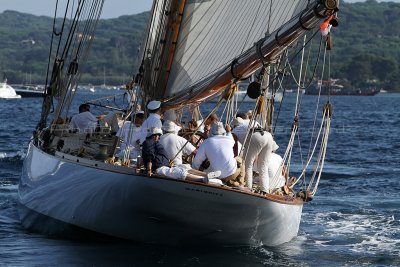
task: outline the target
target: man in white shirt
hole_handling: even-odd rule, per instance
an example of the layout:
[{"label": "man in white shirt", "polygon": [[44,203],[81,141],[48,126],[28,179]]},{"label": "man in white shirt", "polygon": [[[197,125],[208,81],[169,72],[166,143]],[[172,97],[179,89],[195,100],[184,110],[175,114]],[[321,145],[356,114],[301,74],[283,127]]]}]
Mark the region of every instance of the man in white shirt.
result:
[{"label": "man in white shirt", "polygon": [[[240,143],[243,145],[246,137],[247,132],[249,128],[250,120],[247,114],[248,113],[238,113],[237,116],[234,121],[236,124],[233,130],[232,129],[232,133],[236,135]],[[257,121],[253,121],[253,124],[252,122],[253,127],[259,127],[260,125]]]},{"label": "man in white shirt", "polygon": [[140,142],[141,144],[145,141],[149,130],[153,128],[162,128],[161,115],[161,103],[160,101],[152,100],[147,104],[147,108],[149,112],[149,116],[148,117],[143,123],[141,129],[141,135]]},{"label": "man in white shirt", "polygon": [[123,126],[119,129],[116,135],[121,139],[120,151],[116,155],[121,158],[129,156],[130,159],[134,159],[138,157],[141,153],[140,144],[141,130],[141,126],[144,120],[144,111],[139,111],[132,115],[130,115],[134,117],[134,121],[133,126],[130,117],[129,121],[125,121]]},{"label": "man in white shirt", "polygon": [[175,127],[175,132],[177,135],[182,128],[179,124],[180,124],[177,120],[176,110],[170,109],[164,112],[163,116],[164,124],[167,121],[171,121],[175,124],[174,129]]},{"label": "man in white shirt", "polygon": [[111,128],[111,134],[116,134],[120,128],[119,121],[121,120],[122,114],[121,112],[113,111],[112,111],[105,115],[104,118],[105,125]]},{"label": "man in white shirt", "polygon": [[274,140],[273,144],[273,148],[269,164],[268,165],[268,169],[269,177],[272,179],[276,179],[275,182],[274,180],[276,188],[281,187],[285,185],[286,183],[288,172],[287,174],[286,170],[285,166],[283,166],[280,172],[279,171],[280,168],[282,164],[283,159],[280,155],[276,153],[276,151],[279,147]]},{"label": "man in white shirt", "polygon": [[220,121],[211,125],[211,134],[200,146],[191,166],[195,169],[199,169],[202,164],[207,158],[210,163],[210,167],[205,171],[221,171],[221,175],[218,178],[222,180],[236,174],[238,169],[237,166],[237,161],[235,160],[233,151],[234,141],[231,135],[227,135],[223,125]]},{"label": "man in white shirt", "polygon": [[[288,174],[285,165],[284,167],[283,165],[281,170],[281,166],[283,159],[280,155],[276,153],[276,151],[279,147],[274,140],[272,147],[272,151],[271,156],[268,163],[268,173],[269,177],[273,183],[274,188],[270,188],[273,189],[281,187],[285,185],[288,178]],[[258,164],[257,160],[254,164],[253,169],[257,174],[258,172]],[[279,176],[278,174],[279,171]]]},{"label": "man in white shirt", "polygon": [[96,129],[98,120],[94,115],[90,113],[90,105],[88,104],[81,104],[79,107],[79,114],[74,115],[71,120],[70,125],[70,126],[73,130],[77,129],[80,133],[92,133]]},{"label": "man in white shirt", "polygon": [[169,120],[164,122],[162,130],[165,133],[161,136],[160,141],[166,152],[168,159],[173,161],[172,165],[177,166],[182,164],[182,154],[189,155],[195,153],[196,149],[193,145],[184,138],[176,134],[176,127],[179,127],[172,121]]},{"label": "man in white shirt", "polygon": [[253,184],[253,164],[257,159],[257,164],[260,177],[260,190],[264,193],[270,193],[270,177],[268,172],[269,162],[271,161],[271,157],[273,146],[274,141],[272,135],[268,132],[261,128],[255,128],[248,145],[246,147],[244,152],[245,158],[245,179],[248,187],[251,191]]}]

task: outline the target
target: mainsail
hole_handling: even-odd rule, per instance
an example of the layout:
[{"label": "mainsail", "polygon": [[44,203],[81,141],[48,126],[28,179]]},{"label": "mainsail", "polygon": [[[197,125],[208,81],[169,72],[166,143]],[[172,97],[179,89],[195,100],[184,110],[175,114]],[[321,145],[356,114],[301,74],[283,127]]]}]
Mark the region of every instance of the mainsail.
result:
[{"label": "mainsail", "polygon": [[[171,106],[181,105],[185,100],[200,101],[223,90],[230,82],[250,75],[262,66],[262,62],[273,60],[282,51],[306,31],[314,27],[320,20],[336,11],[338,2],[334,1],[315,1],[311,3],[307,0],[253,1],[231,0],[207,1],[177,1],[163,1],[159,0],[153,5],[151,30],[148,36],[141,68],[143,77],[142,86],[150,97],[164,100],[165,104]],[[160,34],[154,35],[155,29]]]}]

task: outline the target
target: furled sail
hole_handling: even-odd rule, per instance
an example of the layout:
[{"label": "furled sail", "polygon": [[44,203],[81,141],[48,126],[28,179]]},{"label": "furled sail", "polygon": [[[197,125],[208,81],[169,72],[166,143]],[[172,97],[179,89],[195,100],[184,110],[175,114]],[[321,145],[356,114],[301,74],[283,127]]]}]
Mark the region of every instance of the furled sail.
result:
[{"label": "furled sail", "polygon": [[[158,36],[151,31],[148,39],[143,62],[144,78],[142,86],[147,92],[151,92],[151,97],[161,99],[170,105],[178,105],[187,99],[194,101],[199,101],[222,90],[234,78],[239,78],[251,74],[259,68],[264,57],[272,59],[288,45],[292,43],[305,31],[314,27],[320,19],[329,15],[337,9],[337,1],[331,1],[328,5],[320,1],[292,0],[267,1],[263,0],[255,1],[230,0],[208,1],[189,0],[185,1],[172,0],[170,1],[157,1],[153,8],[153,14],[152,19],[158,29]],[[261,41],[263,46],[257,47],[254,43]],[[284,32],[284,27],[289,27],[290,31]],[[268,57],[269,52],[275,54]]]}]

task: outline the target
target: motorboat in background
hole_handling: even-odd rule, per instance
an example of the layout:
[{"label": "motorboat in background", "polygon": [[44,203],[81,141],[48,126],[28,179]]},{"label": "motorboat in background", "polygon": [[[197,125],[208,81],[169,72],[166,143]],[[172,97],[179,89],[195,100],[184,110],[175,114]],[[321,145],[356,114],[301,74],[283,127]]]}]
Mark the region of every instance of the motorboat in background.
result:
[{"label": "motorboat in background", "polygon": [[319,80],[315,85],[316,86],[311,86],[305,90],[305,95],[324,95],[341,96],[339,95],[348,96],[373,96],[379,93],[380,91],[379,89],[371,88],[366,89],[352,88],[346,88],[345,86],[338,83],[338,79],[333,79],[329,80],[322,80],[324,81]]},{"label": "motorboat in background", "polygon": [[44,95],[44,88],[39,87],[41,86],[33,85],[13,85],[14,89],[15,89],[16,93],[25,98],[26,97],[43,97]]},{"label": "motorboat in background", "polygon": [[22,96],[17,94],[15,89],[11,86],[7,84],[7,79],[5,79],[3,83],[2,81],[0,84],[0,99],[18,99]]}]

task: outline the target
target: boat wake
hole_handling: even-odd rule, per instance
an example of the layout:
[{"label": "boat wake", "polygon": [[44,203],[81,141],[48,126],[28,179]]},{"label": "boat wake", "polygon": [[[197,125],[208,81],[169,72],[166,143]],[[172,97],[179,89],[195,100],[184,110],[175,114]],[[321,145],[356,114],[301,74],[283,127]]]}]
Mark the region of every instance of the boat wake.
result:
[{"label": "boat wake", "polygon": [[[320,225],[324,225],[325,232],[322,236],[331,241],[325,242],[322,240],[314,240],[321,246],[344,246],[349,250],[358,253],[376,255],[374,254],[395,255],[399,256],[400,250],[400,221],[395,219],[394,214],[389,212],[382,213],[378,213],[376,209],[363,208],[355,211],[357,213],[343,212],[339,212],[319,213],[315,215],[315,224]],[[346,240],[346,244],[343,244],[343,240]]]},{"label": "boat wake", "polygon": [[21,169],[25,155],[21,150],[20,152],[12,153],[0,152],[0,169],[4,170],[0,173],[0,189],[3,190],[5,185],[6,186],[7,186],[11,184],[17,186],[19,179],[21,171]]},{"label": "boat wake", "polygon": [[26,155],[26,152],[22,150],[21,150],[17,152],[0,152],[0,162],[18,162],[18,161],[22,163]]}]

